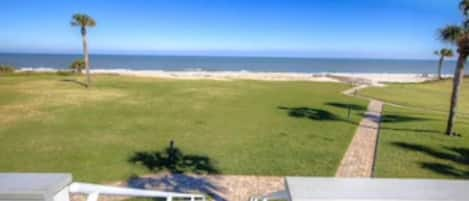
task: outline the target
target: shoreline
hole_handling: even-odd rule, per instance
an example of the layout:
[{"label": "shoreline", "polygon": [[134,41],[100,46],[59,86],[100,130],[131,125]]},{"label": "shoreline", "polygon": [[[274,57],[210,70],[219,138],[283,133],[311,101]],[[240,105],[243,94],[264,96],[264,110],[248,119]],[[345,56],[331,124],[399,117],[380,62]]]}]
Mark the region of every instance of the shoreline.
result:
[{"label": "shoreline", "polygon": [[[91,74],[109,74],[130,76],[143,77],[150,77],[171,79],[194,80],[250,80],[273,81],[300,81],[323,82],[341,82],[355,84],[381,86],[387,83],[419,83],[434,80],[437,76],[434,74],[412,73],[355,73],[351,72],[329,73],[325,72],[319,73],[276,72],[262,72],[240,71],[175,71],[153,70],[140,70],[118,69],[92,69]],[[57,72],[61,70],[48,68],[20,68],[18,72]],[[447,74],[442,77],[448,78],[452,76]]]}]

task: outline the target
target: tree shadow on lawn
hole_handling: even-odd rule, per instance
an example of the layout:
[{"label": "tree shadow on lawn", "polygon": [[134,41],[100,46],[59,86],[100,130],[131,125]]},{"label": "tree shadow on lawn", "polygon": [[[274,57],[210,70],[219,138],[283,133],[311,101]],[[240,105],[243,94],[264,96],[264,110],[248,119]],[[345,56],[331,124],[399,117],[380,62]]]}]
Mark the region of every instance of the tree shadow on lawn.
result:
[{"label": "tree shadow on lawn", "polygon": [[431,119],[426,118],[422,118],[409,116],[399,115],[390,115],[382,114],[380,118],[379,118],[375,115],[367,112],[363,114],[362,113],[362,117],[371,117],[372,119],[376,119],[373,121],[379,121],[382,123],[400,123],[404,122],[421,121],[427,121]]},{"label": "tree shadow on lawn", "polygon": [[451,177],[463,179],[468,179],[469,177],[469,171],[456,168],[454,166],[445,164],[437,163],[431,163],[424,162],[420,163],[422,168],[424,169],[428,169],[432,171],[441,175],[451,176]]},{"label": "tree shadow on lawn", "polygon": [[[174,142],[171,141],[170,146],[161,151],[148,151],[136,152],[127,160],[133,164],[142,165],[152,172],[169,171],[171,174],[157,174],[156,176],[148,177],[133,177],[128,180],[128,186],[135,188],[150,188],[183,193],[198,192],[207,194],[218,201],[227,201],[221,194],[225,189],[216,185],[206,177],[202,176],[209,174],[219,174],[221,173],[209,157],[205,156],[184,154],[181,150],[174,146]],[[217,177],[212,175],[212,180]]]},{"label": "tree shadow on lawn", "polygon": [[[460,147],[449,147],[445,146],[442,148],[447,151],[440,151],[430,147],[422,145],[408,143],[402,142],[393,142],[392,145],[404,149],[417,152],[423,153],[430,156],[438,159],[463,165],[469,165],[469,149]],[[469,171],[456,168],[448,164],[424,162],[419,163],[423,169],[428,169],[438,174],[460,178],[469,178]]]},{"label": "tree shadow on lawn", "polygon": [[68,82],[80,85],[81,86],[86,88],[89,86],[85,83],[77,80],[71,79],[63,79],[59,81],[64,82]]},{"label": "tree shadow on lawn", "polygon": [[382,127],[379,129],[384,130],[399,131],[412,132],[416,133],[439,134],[444,134],[444,132],[443,131],[427,129],[418,129],[400,128],[386,127]]},{"label": "tree shadow on lawn", "polygon": [[397,115],[382,115],[381,122],[386,124],[380,128],[383,130],[402,131],[421,133],[440,134],[444,134],[444,132],[437,130],[429,129],[409,128],[403,128],[395,127],[391,124],[404,123],[402,122],[429,121],[433,119],[427,118],[415,117],[411,116]]},{"label": "tree shadow on lawn", "polygon": [[148,169],[148,170],[156,172],[165,170],[173,173],[180,174],[188,172],[188,173],[201,174],[219,174],[220,172],[216,167],[210,158],[206,156],[196,155],[188,155],[183,153],[182,151],[175,147],[168,147],[163,151],[149,151],[135,152],[128,160],[130,163],[142,165]]},{"label": "tree shadow on lawn", "polygon": [[339,108],[345,109],[349,109],[357,111],[366,111],[367,109],[367,107],[361,105],[353,104],[349,104],[337,102],[327,102],[326,105],[327,105]]},{"label": "tree shadow on lawn", "polygon": [[326,110],[318,109],[307,107],[291,107],[279,106],[278,109],[288,111],[288,115],[291,117],[298,118],[305,118],[317,121],[338,121],[342,120],[339,117],[332,113]]},{"label": "tree shadow on lawn", "polygon": [[[295,118],[306,118],[315,121],[338,121],[352,124],[357,126],[361,123],[340,117],[326,110],[307,107],[291,107],[279,106],[278,109],[287,111],[289,116]],[[430,119],[409,116],[399,115],[381,115],[381,119],[376,115],[372,113],[365,112],[365,107],[358,105],[333,102],[330,102],[325,104],[332,106],[345,109],[352,108],[353,111],[358,111],[363,113],[362,116],[367,117],[373,121],[377,122],[386,123],[395,123],[417,121],[426,121]],[[387,126],[383,127],[383,126],[379,128],[382,130],[386,130],[405,131],[423,133],[436,133],[440,134],[441,132],[436,130],[418,129],[395,128]]]},{"label": "tree shadow on lawn", "polygon": [[404,122],[421,121],[426,121],[431,119],[426,118],[414,117],[410,116],[396,115],[382,115],[381,122],[384,123],[399,123]]}]

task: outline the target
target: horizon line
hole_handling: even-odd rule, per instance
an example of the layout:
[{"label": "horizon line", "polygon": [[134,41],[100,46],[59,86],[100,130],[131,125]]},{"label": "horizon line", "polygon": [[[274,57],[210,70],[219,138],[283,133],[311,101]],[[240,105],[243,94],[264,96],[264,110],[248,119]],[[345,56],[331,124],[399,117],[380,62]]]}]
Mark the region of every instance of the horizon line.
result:
[{"label": "horizon line", "polygon": [[[144,56],[177,57],[202,57],[239,58],[272,58],[295,59],[334,59],[365,60],[406,60],[429,61],[438,60],[438,58],[405,58],[367,57],[363,57],[359,56],[355,57],[333,57],[311,56],[297,56],[277,55],[279,56],[271,55],[221,55],[199,54],[176,54],[154,53],[90,53],[90,55],[105,56]],[[0,51],[0,54],[25,54],[34,55],[32,54],[41,55],[82,55],[82,53],[71,53],[55,52],[51,52],[21,51],[14,51],[10,52],[6,51]],[[449,61],[455,60],[457,59],[450,58]]]}]

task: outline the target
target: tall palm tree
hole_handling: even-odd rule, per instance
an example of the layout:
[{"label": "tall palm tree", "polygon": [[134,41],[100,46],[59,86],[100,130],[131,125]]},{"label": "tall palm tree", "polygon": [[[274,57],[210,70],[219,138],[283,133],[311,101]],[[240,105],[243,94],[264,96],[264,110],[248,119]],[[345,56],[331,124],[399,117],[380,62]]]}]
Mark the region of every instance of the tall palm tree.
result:
[{"label": "tall palm tree", "polygon": [[453,80],[453,84],[452,91],[449,114],[447,125],[446,134],[450,135],[450,136],[454,135],[454,127],[456,116],[458,101],[463,80],[464,76],[464,70],[466,61],[469,55],[469,0],[462,0],[460,3],[460,8],[464,16],[464,20],[462,25],[449,25],[439,30],[440,37],[443,41],[451,43],[457,46],[459,55],[458,57],[457,64]]},{"label": "tall palm tree", "polygon": [[97,26],[95,20],[91,17],[85,14],[76,14],[72,16],[71,26],[77,26],[81,28],[81,32],[83,45],[83,53],[86,72],[87,80],[87,87],[91,86],[90,85],[91,78],[90,77],[90,73],[89,58],[88,54],[87,33],[87,28],[89,27],[93,27]]},{"label": "tall palm tree", "polygon": [[438,79],[442,80],[442,68],[445,57],[446,58],[454,57],[452,56],[454,55],[452,50],[447,48],[443,48],[438,51],[435,51],[434,54],[440,57],[438,65]]}]

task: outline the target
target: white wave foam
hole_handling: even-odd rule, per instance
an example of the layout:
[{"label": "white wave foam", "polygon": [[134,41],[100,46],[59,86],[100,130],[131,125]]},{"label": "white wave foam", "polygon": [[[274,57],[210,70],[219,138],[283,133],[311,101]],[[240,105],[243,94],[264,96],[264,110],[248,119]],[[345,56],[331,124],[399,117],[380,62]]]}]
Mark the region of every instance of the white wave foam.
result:
[{"label": "white wave foam", "polygon": [[25,72],[29,71],[34,72],[54,72],[58,71],[57,69],[44,67],[34,67],[36,68],[28,67],[24,67],[17,70],[20,72]]}]

